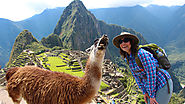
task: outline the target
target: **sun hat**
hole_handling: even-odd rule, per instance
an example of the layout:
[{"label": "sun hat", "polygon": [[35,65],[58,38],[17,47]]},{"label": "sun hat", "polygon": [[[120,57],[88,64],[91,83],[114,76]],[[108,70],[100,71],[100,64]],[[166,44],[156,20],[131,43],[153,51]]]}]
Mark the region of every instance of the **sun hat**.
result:
[{"label": "sun hat", "polygon": [[133,44],[137,44],[135,45],[139,44],[139,40],[137,36],[127,32],[121,32],[121,34],[113,38],[113,43],[118,49],[120,46],[119,40],[125,38],[125,37],[128,38],[132,39],[134,41],[131,41],[135,43]]}]

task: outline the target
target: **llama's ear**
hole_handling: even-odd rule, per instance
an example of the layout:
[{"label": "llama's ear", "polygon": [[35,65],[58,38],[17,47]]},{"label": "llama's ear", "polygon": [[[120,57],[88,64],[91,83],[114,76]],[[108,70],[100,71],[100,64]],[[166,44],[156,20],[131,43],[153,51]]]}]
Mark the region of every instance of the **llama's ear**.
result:
[{"label": "llama's ear", "polygon": [[98,42],[99,38],[98,38],[94,40],[94,43]]},{"label": "llama's ear", "polygon": [[87,53],[90,53],[94,46],[94,43],[93,45],[85,50]]},{"label": "llama's ear", "polygon": [[99,38],[98,38],[94,40],[94,44],[93,44],[96,48],[97,43],[98,45]]}]

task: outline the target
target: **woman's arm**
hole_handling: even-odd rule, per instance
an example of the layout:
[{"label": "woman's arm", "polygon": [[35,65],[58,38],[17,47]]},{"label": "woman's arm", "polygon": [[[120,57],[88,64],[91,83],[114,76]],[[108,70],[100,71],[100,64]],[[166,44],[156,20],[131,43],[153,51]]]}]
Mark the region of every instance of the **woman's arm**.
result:
[{"label": "woman's arm", "polygon": [[139,88],[142,90],[143,94],[147,93],[146,92],[146,91],[143,84],[138,76],[134,75],[136,74],[132,72],[134,71],[131,70],[132,74],[134,77]]},{"label": "woman's arm", "polygon": [[140,50],[138,53],[138,56],[141,61],[142,64],[146,73],[146,78],[147,76],[146,83],[146,87],[145,87],[148,94],[149,94],[150,98],[155,98],[156,92],[155,94],[156,90],[156,66],[155,59],[154,59],[152,54],[144,50]]}]

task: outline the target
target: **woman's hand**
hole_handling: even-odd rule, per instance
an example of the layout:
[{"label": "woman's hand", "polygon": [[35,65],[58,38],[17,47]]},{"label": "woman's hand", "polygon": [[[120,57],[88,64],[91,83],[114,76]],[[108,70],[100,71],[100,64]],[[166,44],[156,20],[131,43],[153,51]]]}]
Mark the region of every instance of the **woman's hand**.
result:
[{"label": "woman's hand", "polygon": [[145,103],[148,104],[147,100],[147,96],[149,100],[150,98],[148,94],[149,93],[145,93],[144,96]]},{"label": "woman's hand", "polygon": [[158,104],[158,103],[155,98],[150,98],[150,104]]}]

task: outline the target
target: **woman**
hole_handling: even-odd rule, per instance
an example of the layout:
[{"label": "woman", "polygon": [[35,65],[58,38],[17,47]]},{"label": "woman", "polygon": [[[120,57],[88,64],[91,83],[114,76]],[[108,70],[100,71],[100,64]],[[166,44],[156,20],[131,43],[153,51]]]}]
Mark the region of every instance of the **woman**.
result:
[{"label": "woman", "polygon": [[[120,49],[120,53],[122,57],[128,60],[129,65],[131,72],[135,79],[137,84],[142,91],[144,95],[144,97],[145,103],[150,104],[168,104],[168,103],[170,100],[172,94],[173,88],[173,83],[169,74],[166,70],[162,69],[160,70],[162,71],[157,71],[158,63],[158,61],[154,58],[152,54],[145,50],[141,48],[138,51],[138,45],[139,41],[138,37],[127,32],[122,32],[121,34],[117,36],[113,39],[113,43],[116,47]],[[139,59],[140,59],[144,69],[143,69],[137,65],[135,58],[135,55],[138,55]],[[168,91],[167,82],[168,80],[170,93]]]}]

